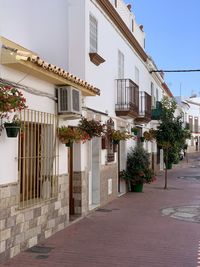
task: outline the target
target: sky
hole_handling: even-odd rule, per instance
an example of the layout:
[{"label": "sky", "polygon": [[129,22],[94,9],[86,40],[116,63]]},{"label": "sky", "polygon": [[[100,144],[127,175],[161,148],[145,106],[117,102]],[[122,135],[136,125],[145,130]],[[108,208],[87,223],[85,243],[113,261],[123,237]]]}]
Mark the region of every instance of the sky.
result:
[{"label": "sky", "polygon": [[[158,69],[168,70],[189,69],[200,69],[200,0],[125,0],[126,3],[132,5],[132,11],[135,15],[137,23],[144,25],[144,30],[146,34],[146,53],[152,57],[156,64]],[[193,72],[189,73],[165,73],[165,80],[174,96],[190,96],[194,93],[200,96],[200,72]]]}]

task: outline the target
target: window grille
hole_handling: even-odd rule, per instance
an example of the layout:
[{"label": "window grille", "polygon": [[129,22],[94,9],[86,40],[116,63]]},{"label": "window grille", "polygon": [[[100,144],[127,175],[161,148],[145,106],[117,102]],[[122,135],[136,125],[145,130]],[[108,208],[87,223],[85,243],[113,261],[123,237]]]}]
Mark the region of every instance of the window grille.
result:
[{"label": "window grille", "polygon": [[57,142],[56,134],[57,130],[57,117],[52,114],[31,110],[23,110],[20,115],[21,125],[21,131],[19,137],[19,165],[20,197],[20,207],[23,208],[29,206],[34,205],[57,196],[58,185],[57,184],[58,163]]},{"label": "window grille", "polygon": [[192,133],[193,131],[193,117],[191,116],[189,116],[189,129]]},{"label": "window grille", "polygon": [[151,95],[152,99],[151,97],[152,101],[151,104],[154,109],[156,105],[155,91],[154,93],[154,85],[152,81],[151,84]]},{"label": "window grille", "polygon": [[[112,139],[110,135],[108,135],[107,138],[108,142],[107,157],[107,162],[113,162],[115,158],[114,155],[114,148]],[[107,122],[107,126],[108,132],[109,132],[114,129],[114,121],[110,118]]]},{"label": "window grille", "polygon": [[197,133],[198,133],[198,117],[193,118],[195,119],[194,122],[194,132]]},{"label": "window grille", "polygon": [[90,16],[90,52],[92,53],[96,53],[98,49],[98,23],[95,17],[91,15]]}]

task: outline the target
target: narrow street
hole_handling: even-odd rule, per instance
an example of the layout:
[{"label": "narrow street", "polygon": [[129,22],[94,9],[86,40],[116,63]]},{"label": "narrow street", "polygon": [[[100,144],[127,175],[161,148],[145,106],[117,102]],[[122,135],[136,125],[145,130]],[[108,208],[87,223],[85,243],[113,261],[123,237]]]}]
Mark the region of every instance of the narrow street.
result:
[{"label": "narrow street", "polygon": [[157,176],[157,181],[149,185],[145,185],[143,193],[129,193],[119,198],[103,208],[96,211],[78,222],[73,224],[66,229],[59,232],[39,245],[18,255],[0,266],[27,267],[35,266],[40,267],[53,267],[57,266],[74,267],[109,267],[113,266],[118,267],[196,267],[200,266],[200,153],[189,154],[189,161],[187,164],[186,159],[169,171],[168,190],[163,190],[164,181],[163,174]]}]

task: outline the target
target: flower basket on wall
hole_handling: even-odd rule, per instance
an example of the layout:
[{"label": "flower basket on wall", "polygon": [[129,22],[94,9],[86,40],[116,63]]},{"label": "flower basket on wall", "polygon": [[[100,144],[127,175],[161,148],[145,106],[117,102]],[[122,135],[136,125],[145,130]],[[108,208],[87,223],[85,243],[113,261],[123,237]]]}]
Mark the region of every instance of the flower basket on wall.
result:
[{"label": "flower basket on wall", "polygon": [[132,134],[133,132],[135,136],[136,135],[138,134],[138,128],[134,127],[132,127],[131,130]]},{"label": "flower basket on wall", "polygon": [[78,128],[82,131],[87,133],[88,134],[90,139],[94,137],[101,137],[104,132],[103,126],[100,121],[97,121],[93,119],[91,120],[87,120],[86,118],[82,118],[79,123],[78,126]]},{"label": "flower basket on wall", "polygon": [[71,147],[74,142],[78,143],[78,142],[82,141],[83,142],[87,141],[90,137],[89,136],[87,133],[78,128],[75,128],[66,126],[62,126],[58,128],[58,137],[61,143],[65,144],[67,147]]},{"label": "flower basket on wall", "polygon": [[18,123],[12,122],[10,123],[6,122],[8,123],[4,123],[4,126],[6,130],[7,137],[12,138],[18,137],[16,136],[18,135],[20,128],[20,124]]}]

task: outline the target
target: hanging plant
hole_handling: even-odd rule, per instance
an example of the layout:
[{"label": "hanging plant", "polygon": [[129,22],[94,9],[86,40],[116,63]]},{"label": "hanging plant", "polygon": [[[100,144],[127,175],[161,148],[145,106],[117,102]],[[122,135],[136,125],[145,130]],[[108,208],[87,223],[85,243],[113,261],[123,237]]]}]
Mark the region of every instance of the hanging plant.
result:
[{"label": "hanging plant", "polygon": [[135,136],[136,135],[138,134],[138,128],[136,127],[132,127],[131,130],[132,134],[133,132]]},{"label": "hanging plant", "polygon": [[94,119],[90,120],[85,119],[87,118],[82,118],[79,123],[78,126],[79,129],[85,132],[89,135],[90,139],[94,137],[98,137],[102,136],[102,135],[104,132],[104,128],[100,121],[95,121]]},{"label": "hanging plant", "polygon": [[19,119],[15,116],[13,116],[13,120],[9,121],[9,113],[23,110],[23,109],[27,108],[26,104],[26,100],[23,96],[23,95],[17,88],[0,83],[0,119],[2,120],[6,120],[9,122],[5,122],[0,125],[0,133],[5,126],[8,137],[16,137],[20,128],[20,126]]},{"label": "hanging plant", "polygon": [[19,111],[28,107],[26,105],[26,100],[23,96],[23,94],[16,88],[11,86],[3,85],[5,84],[0,84],[0,114],[1,118],[7,116],[7,113],[18,111]]},{"label": "hanging plant", "polygon": [[154,139],[155,140],[156,131],[152,128],[153,129],[148,130],[150,131],[145,131],[143,134],[144,139],[147,141],[151,141],[151,143]]},{"label": "hanging plant", "polygon": [[67,146],[71,146],[73,143],[74,142],[81,142],[79,141],[85,142],[89,139],[90,139],[89,135],[85,132],[79,129],[80,128],[75,128],[64,126],[62,126],[58,128],[58,137],[61,142]]},{"label": "hanging plant", "polygon": [[118,143],[120,142],[118,141],[125,140],[132,138],[132,136],[127,132],[123,132],[119,130],[112,130],[114,129],[110,130],[110,136],[113,141],[113,143],[117,144]]},{"label": "hanging plant", "polygon": [[12,121],[5,122],[3,125],[5,127],[6,131],[7,137],[12,138],[18,137],[17,136],[20,130],[21,124],[21,122],[16,114],[13,118]]}]

